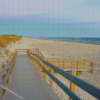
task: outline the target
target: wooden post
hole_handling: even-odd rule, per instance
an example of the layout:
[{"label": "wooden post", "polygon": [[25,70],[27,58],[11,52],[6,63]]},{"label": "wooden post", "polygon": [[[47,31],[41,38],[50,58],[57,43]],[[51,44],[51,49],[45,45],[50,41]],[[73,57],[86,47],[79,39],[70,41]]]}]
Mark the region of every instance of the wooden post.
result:
[{"label": "wooden post", "polygon": [[3,62],[2,65],[2,70],[4,68],[5,64]]},{"label": "wooden post", "polygon": [[[47,69],[49,71],[50,70],[49,65]],[[47,62],[49,62],[49,59],[47,59]]]},{"label": "wooden post", "polygon": [[[43,71],[43,70],[39,64],[39,68],[40,72]],[[41,60],[39,58],[39,63],[41,63]],[[41,56],[41,54],[39,53],[40,58]]]},{"label": "wooden post", "polygon": [[[36,66],[37,68],[38,64],[36,61]],[[36,55],[36,59],[37,61],[37,57]],[[38,54],[38,52],[35,53]]]},{"label": "wooden post", "polygon": [[58,58],[58,67],[59,65],[59,56]]},{"label": "wooden post", "polygon": [[11,54],[9,54],[9,58],[11,58]]},{"label": "wooden post", "polygon": [[14,66],[14,64],[12,64],[12,69]]},{"label": "wooden post", "polygon": [[29,57],[30,57],[31,60],[31,52]]},{"label": "wooden post", "polygon": [[[44,78],[46,81],[47,76],[46,72],[44,70]],[[46,65],[44,65],[45,70],[46,69]]]},{"label": "wooden post", "polygon": [[28,58],[29,56],[29,49],[28,51]]},{"label": "wooden post", "polygon": [[32,62],[31,56],[32,54],[30,52],[30,59]]},{"label": "wooden post", "polygon": [[4,73],[2,77],[2,81],[6,75],[6,73]]},{"label": "wooden post", "polygon": [[15,59],[16,55],[14,58],[14,65],[15,63],[16,57]]},{"label": "wooden post", "polygon": [[[42,71],[40,64],[39,66],[39,70],[41,73],[41,69]],[[41,63],[41,60],[39,58],[39,63]]]},{"label": "wooden post", "polygon": [[90,71],[92,72],[93,70],[93,62],[92,60],[91,65]]},{"label": "wooden post", "polygon": [[5,62],[8,63],[8,60]]},{"label": "wooden post", "polygon": [[[36,68],[38,65],[36,60],[36,62]],[[37,56],[36,59],[37,61]]]},{"label": "wooden post", "polygon": [[[53,81],[50,77],[50,87],[53,88]],[[52,76],[54,71],[53,69],[52,69],[50,69]],[[52,63],[53,65],[53,62]]]},{"label": "wooden post", "polygon": [[84,61],[83,65],[85,65],[85,58]]},{"label": "wooden post", "polygon": [[9,77],[8,75],[7,82],[8,84],[9,81]]},{"label": "wooden post", "polygon": [[63,60],[63,70],[65,70],[65,60]]},{"label": "wooden post", "polygon": [[3,90],[3,96],[6,90],[6,85],[5,83]]},{"label": "wooden post", "polygon": [[29,53],[29,59],[30,57],[30,51]]},{"label": "wooden post", "polygon": [[[5,72],[2,77],[2,81],[3,80],[6,74]],[[2,65],[2,70],[4,68],[5,64],[3,62]]]},{"label": "wooden post", "polygon": [[77,61],[77,76],[79,73],[79,61]]},{"label": "wooden post", "polygon": [[41,58],[41,52],[39,50],[39,55]]},{"label": "wooden post", "polygon": [[10,75],[12,71],[14,66],[15,60],[14,61],[11,68],[10,73]]},{"label": "wooden post", "polygon": [[6,71],[7,73],[9,69],[9,66]]},{"label": "wooden post", "polygon": [[[35,64],[35,62],[33,58],[33,64]],[[34,54],[33,57],[34,58]],[[34,52],[33,51],[33,53],[34,53]]]},{"label": "wooden post", "polygon": [[[71,82],[70,83],[70,90],[75,93],[75,84]],[[75,70],[71,70],[71,74],[76,76],[76,71]],[[69,100],[74,100],[71,98],[69,98]]]},{"label": "wooden post", "polygon": [[[31,58],[32,63],[33,61],[33,59]],[[32,53],[31,56],[32,58]]]},{"label": "wooden post", "polygon": [[28,55],[28,49],[27,51],[27,57]]},{"label": "wooden post", "polygon": [[27,57],[28,55],[28,49],[27,51]]},{"label": "wooden post", "polygon": [[13,66],[14,68],[15,61],[13,62]]},{"label": "wooden post", "polygon": [[73,59],[72,57],[71,60],[71,68],[73,63],[73,61],[72,63]]}]

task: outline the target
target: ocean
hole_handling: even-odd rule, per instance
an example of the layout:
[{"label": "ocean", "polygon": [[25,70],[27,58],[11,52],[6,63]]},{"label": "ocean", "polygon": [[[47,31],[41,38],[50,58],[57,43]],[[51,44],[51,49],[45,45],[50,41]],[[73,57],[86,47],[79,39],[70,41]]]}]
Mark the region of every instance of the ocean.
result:
[{"label": "ocean", "polygon": [[59,41],[64,41],[73,42],[82,43],[91,44],[95,44],[100,45],[100,38],[75,38],[71,37],[73,38],[60,37],[40,37],[40,39],[52,40]]}]

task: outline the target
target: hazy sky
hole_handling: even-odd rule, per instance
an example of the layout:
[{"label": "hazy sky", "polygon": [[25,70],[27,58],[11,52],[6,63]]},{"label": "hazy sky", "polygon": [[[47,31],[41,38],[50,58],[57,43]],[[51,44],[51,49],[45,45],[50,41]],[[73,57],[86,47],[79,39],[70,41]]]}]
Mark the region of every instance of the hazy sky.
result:
[{"label": "hazy sky", "polygon": [[100,0],[0,0],[0,30],[1,30],[0,34],[16,34],[20,35],[37,37],[44,36],[54,36],[77,37],[100,37]]}]

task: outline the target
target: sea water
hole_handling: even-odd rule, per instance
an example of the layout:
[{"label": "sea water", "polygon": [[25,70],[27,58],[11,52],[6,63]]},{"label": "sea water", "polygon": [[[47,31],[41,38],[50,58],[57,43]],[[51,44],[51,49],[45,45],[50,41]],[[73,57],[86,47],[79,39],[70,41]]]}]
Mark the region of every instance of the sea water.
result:
[{"label": "sea water", "polygon": [[96,44],[100,45],[100,38],[84,38],[86,37],[82,38],[77,38],[71,37],[73,38],[60,37],[41,37],[40,39],[52,40],[61,41],[65,41],[74,42],[83,43],[92,44]]}]

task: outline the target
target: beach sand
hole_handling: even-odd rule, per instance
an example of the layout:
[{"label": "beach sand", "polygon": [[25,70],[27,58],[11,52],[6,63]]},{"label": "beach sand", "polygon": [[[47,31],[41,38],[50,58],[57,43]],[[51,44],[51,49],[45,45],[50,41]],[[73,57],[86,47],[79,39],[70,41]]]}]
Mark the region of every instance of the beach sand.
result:
[{"label": "beach sand", "polygon": [[[18,41],[14,44],[9,44],[5,49],[8,50],[8,54],[12,52],[16,49],[24,49],[28,48],[30,49],[37,48],[43,53],[44,57],[49,58],[57,58],[69,60],[74,59],[72,60],[78,61],[76,60],[83,61],[85,59],[87,61],[93,61],[93,73],[86,72],[81,74],[76,77],[78,77],[96,86],[100,88],[100,45],[88,44],[79,43],[60,41],[46,40],[30,38],[23,37],[20,41]],[[76,88],[76,94],[82,97],[82,99],[86,100],[97,100],[85,92],[81,89],[77,87]],[[53,90],[58,94],[61,99],[62,100],[66,100],[66,98],[70,98],[54,83],[54,87]],[[0,62],[1,65],[3,61],[4,63],[8,58],[9,57],[5,54],[5,50],[3,49],[0,49],[1,51]],[[63,77],[58,74],[53,74],[57,77],[69,87],[69,82],[66,78],[66,82],[65,79]],[[49,76],[46,81],[49,83]],[[2,55],[3,57],[3,58],[1,57]],[[42,73],[41,73],[42,75],[44,74]],[[1,66],[0,68],[1,70]]]}]

